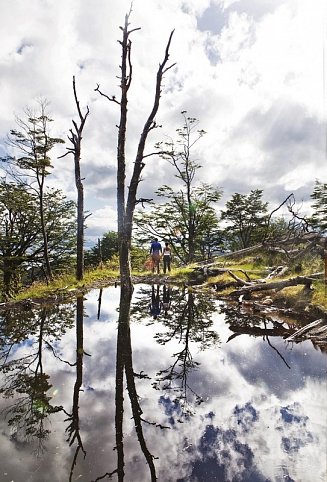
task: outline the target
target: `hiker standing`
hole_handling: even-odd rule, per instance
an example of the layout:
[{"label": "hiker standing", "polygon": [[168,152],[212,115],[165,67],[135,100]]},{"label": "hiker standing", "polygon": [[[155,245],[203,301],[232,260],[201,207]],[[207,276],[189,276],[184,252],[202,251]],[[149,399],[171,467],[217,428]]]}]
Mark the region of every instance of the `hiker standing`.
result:
[{"label": "hiker standing", "polygon": [[152,257],[153,264],[152,271],[154,273],[156,267],[158,275],[160,271],[160,260],[162,252],[162,247],[160,243],[156,237],[153,242],[151,244],[150,250],[150,254]]},{"label": "hiker standing", "polygon": [[168,242],[165,242],[165,246],[163,249],[163,269],[164,273],[166,273],[167,269],[169,273],[171,269],[171,250]]}]

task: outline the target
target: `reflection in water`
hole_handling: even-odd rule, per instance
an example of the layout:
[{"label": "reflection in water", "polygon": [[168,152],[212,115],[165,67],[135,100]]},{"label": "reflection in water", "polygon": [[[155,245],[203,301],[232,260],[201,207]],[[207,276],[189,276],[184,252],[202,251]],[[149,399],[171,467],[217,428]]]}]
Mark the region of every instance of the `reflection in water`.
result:
[{"label": "reflection in water", "polygon": [[71,413],[64,412],[69,416],[65,421],[69,421],[70,423],[66,430],[68,437],[67,441],[70,447],[76,442],[76,449],[74,454],[69,478],[69,482],[71,482],[78,455],[80,450],[84,453],[84,459],[86,456],[86,452],[84,448],[80,432],[79,403],[79,399],[83,378],[83,357],[84,353],[83,340],[83,326],[84,304],[83,296],[77,297],[76,310],[76,378],[73,393],[73,404]]},{"label": "reflection in water", "polygon": [[290,335],[290,330],[294,329],[290,320],[289,323],[284,323],[280,320],[277,320],[268,315],[264,315],[259,316],[252,313],[245,313],[237,310],[235,306],[230,306],[226,305],[220,309],[225,315],[225,321],[229,324],[230,330],[234,332],[229,338],[227,342],[242,334],[246,334],[257,337],[260,336],[269,345],[272,350],[274,350],[289,370],[291,368],[285,358],[275,346],[270,342],[270,337],[281,337],[285,338]]},{"label": "reflection in water", "polygon": [[[40,454],[44,449],[44,443],[50,434],[50,428],[45,426],[46,419],[52,414],[63,410],[62,406],[51,405],[51,398],[48,393],[52,386],[49,380],[49,375],[44,371],[43,362],[43,355],[45,346],[57,356],[50,338],[56,338],[56,329],[58,325],[57,317],[66,314],[67,318],[66,328],[71,322],[68,316],[72,314],[68,307],[61,308],[43,308],[35,315],[34,311],[30,310],[20,313],[16,313],[17,319],[13,319],[13,313],[5,313],[1,322],[1,363],[0,370],[3,375],[0,392],[5,398],[14,398],[14,402],[6,407],[3,412],[8,420],[8,424],[12,429],[12,438],[18,441],[37,439],[38,443],[36,451]],[[29,337],[30,347],[29,353],[19,357],[10,357],[17,349],[17,344],[24,344]],[[63,332],[65,328],[62,326],[59,331]]]},{"label": "reflection in water", "polygon": [[124,459],[124,436],[123,432],[124,410],[124,372],[126,377],[127,389],[130,400],[136,434],[142,451],[144,455],[149,468],[151,481],[157,481],[156,472],[153,460],[154,456],[149,451],[144,437],[142,423],[146,421],[141,418],[142,412],[139,402],[135,384],[132,355],[132,350],[130,328],[130,312],[132,293],[128,290],[122,288],[120,296],[119,313],[117,341],[116,368],[116,390],[115,403],[116,407],[115,418],[117,459],[117,468],[95,479],[97,481],[107,477],[111,478],[116,472],[118,477],[119,482],[123,481],[125,475],[124,468],[125,464]]},{"label": "reflection in water", "polygon": [[170,300],[171,291],[170,287],[165,284],[164,283],[163,289],[162,304],[162,308],[164,312],[165,316],[167,316],[170,309],[170,304],[171,298]]},{"label": "reflection in water", "polygon": [[100,319],[101,309],[102,296],[103,292],[103,288],[100,288],[99,292],[98,303],[98,310],[97,317],[98,321]]},{"label": "reflection in water", "polygon": [[179,340],[180,350],[173,354],[174,359],[170,366],[158,372],[156,380],[152,385],[155,389],[162,389],[166,391],[174,392],[175,402],[181,407],[183,415],[188,416],[192,413],[191,406],[188,399],[188,391],[195,397],[195,403],[199,405],[203,401],[202,397],[191,388],[187,380],[190,371],[198,368],[199,362],[195,361],[192,354],[191,347],[191,342],[199,342],[201,350],[219,344],[219,337],[216,331],[212,330],[212,321],[211,316],[214,310],[212,301],[201,297],[196,298],[192,291],[183,290],[178,298],[178,302],[174,316],[169,322],[168,329],[164,335],[158,334],[156,336],[157,342],[163,345],[176,338],[176,335]]},{"label": "reflection in water", "polygon": [[[42,482],[94,481],[107,480],[142,482],[158,480],[164,482],[275,482],[283,481],[319,482],[326,480],[326,355],[314,349],[309,341],[292,346],[282,339],[293,331],[292,325],[269,314],[262,316],[245,313],[186,288],[180,289],[167,285],[136,286],[133,296],[122,291],[118,302],[119,289],[110,288],[90,293],[73,304],[43,309],[28,309],[19,313],[6,313],[0,321],[1,391],[0,410],[10,425],[10,431],[0,416],[0,461],[7,480]],[[155,320],[149,309],[153,292],[160,295],[161,314]],[[24,441],[36,440],[38,459],[32,457],[32,445]]]},{"label": "reflection in water", "polygon": [[156,290],[153,284],[152,286],[151,297],[151,302],[149,306],[150,310],[150,313],[153,317],[153,319],[158,319],[156,318],[160,315],[161,309],[160,290],[160,285],[158,284],[156,288]]}]

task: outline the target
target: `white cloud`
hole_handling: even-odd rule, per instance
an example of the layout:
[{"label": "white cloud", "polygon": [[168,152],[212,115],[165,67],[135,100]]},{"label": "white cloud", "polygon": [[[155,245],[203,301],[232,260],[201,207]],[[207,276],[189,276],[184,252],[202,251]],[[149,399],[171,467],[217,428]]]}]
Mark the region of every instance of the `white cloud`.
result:
[{"label": "white cloud", "polygon": [[[228,197],[239,182],[238,190],[245,193],[259,187],[271,193],[272,183],[279,188],[271,202],[281,201],[289,189],[296,186],[309,197],[314,178],[325,176],[324,126],[326,119],[323,79],[323,46],[326,41],[324,26],[326,11],[323,0],[317,0],[314,5],[300,0],[282,0],[265,2],[242,0],[229,1],[135,0],[131,20],[131,28],[142,28],[132,34],[133,83],[130,90],[127,158],[130,173],[141,129],[152,105],[157,65],[162,60],[169,33],[175,28],[170,54],[171,61],[177,66],[166,74],[158,119],[163,128],[150,134],[147,150],[151,152],[154,142],[165,134],[173,135],[180,122],[180,111],[184,109],[200,119],[201,125],[208,133],[197,147],[196,155],[204,167],[199,173],[203,179],[222,187]],[[130,9],[130,1],[85,0],[33,1],[14,0],[9,4],[3,4],[0,51],[1,85],[0,140],[14,125],[14,115],[40,95],[50,99],[55,132],[65,138],[76,112],[72,91],[72,76],[76,75],[79,98],[83,108],[89,105],[90,115],[85,127],[82,156],[82,169],[85,179],[86,207],[94,212],[92,228],[99,236],[111,227],[104,219],[97,221],[108,203],[115,209],[114,198],[116,142],[119,108],[94,92],[97,82],[107,95],[119,95],[120,30],[125,14]],[[269,114],[280,112],[277,122],[284,123],[285,139],[293,126],[290,111],[287,126],[283,114],[288,105],[293,105],[293,113],[312,120],[303,127],[309,130],[316,129],[316,136],[304,134],[305,141],[284,143],[288,157],[279,173],[281,160],[275,153],[281,140]],[[72,199],[75,195],[72,160],[56,161],[52,184],[65,190]],[[160,178],[149,159],[140,188],[150,198],[161,182],[170,182],[172,173],[167,180]],[[245,120],[252,118],[251,132],[240,138],[239,131],[244,132]],[[262,141],[274,132],[269,146]],[[2,143],[0,150],[2,155],[7,148]],[[311,171],[312,175],[303,177],[303,173]],[[238,181],[240,167],[243,175]],[[62,146],[58,156],[65,151]]]}]

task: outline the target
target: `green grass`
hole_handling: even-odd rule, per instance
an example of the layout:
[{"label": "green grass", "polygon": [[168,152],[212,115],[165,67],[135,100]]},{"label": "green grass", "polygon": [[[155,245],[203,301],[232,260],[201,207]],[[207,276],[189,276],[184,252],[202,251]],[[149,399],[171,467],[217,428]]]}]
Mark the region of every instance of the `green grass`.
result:
[{"label": "green grass", "polygon": [[[42,282],[36,282],[28,287],[22,288],[20,292],[14,296],[14,300],[19,301],[30,298],[44,298],[53,294],[59,291],[65,292],[66,291],[81,288],[90,288],[96,284],[96,282],[105,281],[109,284],[115,282],[119,277],[119,270],[104,266],[105,267],[87,270],[85,270],[83,281],[77,281],[74,274],[67,274],[59,276],[50,283]],[[181,268],[173,268],[170,275],[175,281],[187,281],[188,275],[192,270],[191,266]],[[153,274],[148,271],[142,270],[144,271],[133,271],[133,276],[142,275],[149,275]]]},{"label": "green grass", "polygon": [[312,299],[312,304],[316,305],[321,306],[326,309],[327,307],[327,287],[323,281],[317,281],[313,283],[314,289]]},{"label": "green grass", "polygon": [[81,281],[77,281],[74,274],[65,274],[57,277],[52,282],[48,284],[44,282],[35,282],[30,286],[21,290],[13,299],[18,301],[29,298],[40,298],[48,296],[59,290],[66,290],[90,286],[97,281],[106,280],[115,280],[119,275],[118,271],[107,268],[97,268],[93,270],[86,270],[84,274],[84,279]]},{"label": "green grass", "polygon": [[[30,287],[24,288],[13,298],[16,300],[21,300],[29,298],[40,298],[49,296],[59,291],[63,292],[80,288],[92,288],[97,282],[106,281],[108,285],[119,279],[119,271],[116,266],[109,267],[105,265],[101,268],[91,269],[85,271],[83,280],[78,282],[75,278],[74,273],[59,276],[49,284],[38,282],[33,283]],[[223,264],[220,257],[213,265],[213,267],[222,267],[236,271],[236,275],[246,281],[245,275],[240,270],[244,271],[253,279],[264,278],[267,274],[267,264],[265,264],[263,259],[258,260],[257,258],[246,257],[235,261],[229,260]],[[321,259],[317,257],[305,260],[302,264],[300,273],[290,269],[283,277],[284,280],[297,274],[304,275],[323,270],[323,264]],[[309,302],[327,309],[327,289],[323,281],[316,281],[313,285],[312,298]],[[172,282],[187,282],[196,264],[192,264],[184,267],[175,267],[171,269],[170,277]],[[301,294],[302,286],[285,288],[280,294],[291,302],[301,298]],[[220,282],[232,281],[232,278],[226,272],[214,277],[210,277],[207,281],[208,285]],[[151,272],[144,270],[133,270],[133,276],[143,275],[147,275],[151,276]],[[235,288],[227,288],[220,294],[227,295]]]}]

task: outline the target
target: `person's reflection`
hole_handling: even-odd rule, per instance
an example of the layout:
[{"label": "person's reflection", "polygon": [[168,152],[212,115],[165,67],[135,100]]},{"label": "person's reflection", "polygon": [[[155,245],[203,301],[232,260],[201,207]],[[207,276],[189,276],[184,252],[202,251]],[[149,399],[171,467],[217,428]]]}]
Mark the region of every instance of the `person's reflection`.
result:
[{"label": "person's reflection", "polygon": [[170,302],[170,287],[165,284],[163,287],[162,304],[162,308],[164,312],[164,313],[166,317],[170,308],[171,303]]},{"label": "person's reflection", "polygon": [[150,313],[153,317],[153,319],[157,319],[161,312],[160,288],[160,285],[157,285],[156,290],[153,284],[152,286],[151,297],[151,304],[149,305],[150,311]]}]

